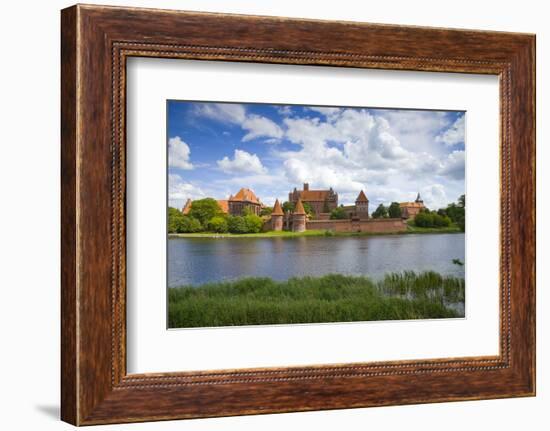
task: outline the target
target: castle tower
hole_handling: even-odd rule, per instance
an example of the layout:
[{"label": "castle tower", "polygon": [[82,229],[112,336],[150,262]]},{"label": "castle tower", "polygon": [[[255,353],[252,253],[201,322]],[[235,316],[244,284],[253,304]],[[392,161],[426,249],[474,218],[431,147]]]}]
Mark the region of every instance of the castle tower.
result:
[{"label": "castle tower", "polygon": [[369,216],[368,209],[369,201],[365,194],[363,190],[361,190],[355,202],[356,206],[356,216],[360,219],[367,219]]},{"label": "castle tower", "polygon": [[281,231],[283,228],[283,220],[284,214],[281,206],[278,199],[276,199],[271,217],[271,226],[272,230],[277,231]]},{"label": "castle tower", "polygon": [[306,230],[306,213],[303,206],[301,199],[299,199],[295,207],[294,211],[292,215],[292,230],[295,232],[302,232]]},{"label": "castle tower", "polygon": [[423,201],[420,195],[420,192],[419,194],[418,192],[417,197],[415,201],[417,203],[423,203]]},{"label": "castle tower", "polygon": [[188,198],[183,208],[182,207],[182,212],[184,215],[188,214],[191,208],[192,204],[192,200],[189,198]]}]

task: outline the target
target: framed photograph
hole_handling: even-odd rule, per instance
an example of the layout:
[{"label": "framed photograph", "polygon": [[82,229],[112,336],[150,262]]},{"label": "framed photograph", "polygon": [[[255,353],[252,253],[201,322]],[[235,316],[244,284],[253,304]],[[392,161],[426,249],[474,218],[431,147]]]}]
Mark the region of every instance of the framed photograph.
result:
[{"label": "framed photograph", "polygon": [[528,396],[535,395],[535,35],[80,5],[62,10],[62,185],[62,420],[82,425]]}]

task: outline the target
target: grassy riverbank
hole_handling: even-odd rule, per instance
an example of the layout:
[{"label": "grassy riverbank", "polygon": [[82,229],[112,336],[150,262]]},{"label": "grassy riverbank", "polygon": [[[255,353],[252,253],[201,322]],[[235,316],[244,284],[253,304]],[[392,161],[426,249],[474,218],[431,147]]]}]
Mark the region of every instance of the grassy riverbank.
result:
[{"label": "grassy riverbank", "polygon": [[336,237],[347,236],[370,236],[393,235],[401,235],[423,233],[433,234],[442,233],[461,233],[461,230],[455,225],[439,228],[424,228],[411,225],[407,225],[407,230],[398,232],[383,232],[379,233],[367,232],[335,232],[327,230],[307,230],[303,232],[281,231],[270,231],[264,232],[243,234],[221,233],[206,232],[190,233],[173,233],[169,234],[169,238],[268,238],[281,237],[285,238],[302,237],[309,237],[332,236]]},{"label": "grassy riverbank", "polygon": [[329,236],[332,234],[324,230],[308,230],[303,232],[281,231],[270,231],[255,233],[236,234],[230,233],[196,232],[198,233],[179,233],[169,234],[169,238],[179,238],[177,237],[186,238],[260,238],[283,237],[299,237],[308,236],[306,237],[314,236]]},{"label": "grassy riverbank", "polygon": [[210,283],[197,287],[168,288],[169,328],[305,323],[367,321],[463,317],[445,304],[464,302],[464,279],[445,277],[433,272],[416,273],[406,272],[386,275],[383,280],[375,282],[368,278],[333,274],[317,277],[294,278],[279,282],[269,278],[245,278],[231,282]]},{"label": "grassy riverbank", "polygon": [[441,233],[463,233],[459,226],[455,224],[451,224],[450,226],[446,227],[419,227],[414,225],[414,223],[407,223],[407,231],[403,233],[413,234],[422,233],[434,234]]}]

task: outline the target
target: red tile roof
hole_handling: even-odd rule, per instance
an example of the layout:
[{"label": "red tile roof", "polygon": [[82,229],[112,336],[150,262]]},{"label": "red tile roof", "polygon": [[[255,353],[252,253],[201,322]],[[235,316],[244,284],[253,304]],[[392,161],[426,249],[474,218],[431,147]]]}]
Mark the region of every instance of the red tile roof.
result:
[{"label": "red tile roof", "polygon": [[[228,205],[228,200],[217,200],[217,202],[221,209],[224,214],[226,214],[229,212]],[[186,215],[190,212],[192,205],[192,200],[188,199],[185,204],[182,210],[182,214]]]},{"label": "red tile roof", "polygon": [[368,199],[365,194],[363,190],[361,190],[356,200],[356,201],[363,202],[368,202]]},{"label": "red tile roof", "polygon": [[192,203],[191,199],[187,199],[187,200],[182,210],[182,212],[184,215],[189,213],[189,212],[191,208]]},{"label": "red tile roof", "polygon": [[324,201],[328,198],[330,191],[328,190],[305,190],[301,191],[298,191],[300,198],[304,201]]},{"label": "red tile roof", "polygon": [[223,213],[227,214],[229,211],[229,209],[228,200],[217,200],[218,204],[222,210]]},{"label": "red tile roof", "polygon": [[257,204],[261,204],[259,200],[252,190],[247,188],[241,188],[238,193],[234,196],[230,196],[229,200],[232,201],[240,201],[253,203]]},{"label": "red tile roof", "polygon": [[302,201],[300,198],[297,203],[293,212],[293,213],[299,215],[305,215],[306,213],[303,206]]},{"label": "red tile roof", "polygon": [[278,199],[276,199],[272,213],[272,215],[284,215],[283,211]]},{"label": "red tile roof", "polygon": [[415,202],[403,202],[399,204],[401,208],[407,207],[410,208],[423,208],[425,207],[423,203]]}]

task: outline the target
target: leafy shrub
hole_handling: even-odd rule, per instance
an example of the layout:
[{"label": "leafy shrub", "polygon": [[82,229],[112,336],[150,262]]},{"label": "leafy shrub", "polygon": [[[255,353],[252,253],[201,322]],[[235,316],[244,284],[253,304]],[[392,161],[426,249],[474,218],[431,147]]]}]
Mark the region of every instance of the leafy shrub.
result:
[{"label": "leafy shrub", "polygon": [[177,233],[192,233],[199,232],[203,229],[200,221],[195,218],[188,215],[183,215],[180,220],[177,229]]},{"label": "leafy shrub", "polygon": [[246,228],[247,233],[257,233],[261,231],[263,224],[262,218],[254,214],[249,214],[245,216],[244,217],[244,221]]},{"label": "leafy shrub", "polygon": [[447,227],[451,225],[452,221],[447,215],[443,216],[435,212],[421,211],[415,216],[414,221],[414,225],[421,227],[432,227],[438,228]]},{"label": "leafy shrub", "polygon": [[263,226],[263,222],[262,218],[254,214],[248,214],[244,216],[229,216],[227,219],[227,228],[230,233],[240,234],[251,233],[256,233],[260,232]]},{"label": "leafy shrub", "polygon": [[451,225],[451,219],[447,216],[442,216],[438,214],[433,214],[433,223],[434,227],[447,227]]},{"label": "leafy shrub", "polygon": [[228,225],[227,221],[224,217],[220,216],[214,216],[208,223],[208,230],[213,232],[220,233],[224,233],[228,232]]},{"label": "leafy shrub", "polygon": [[433,215],[430,213],[426,211],[421,211],[415,216],[414,221],[415,225],[419,227],[432,227],[434,226],[434,222]]},{"label": "leafy shrub", "polygon": [[228,228],[229,232],[239,234],[246,233],[247,231],[246,223],[245,222],[244,217],[240,216],[229,216],[227,220]]}]

